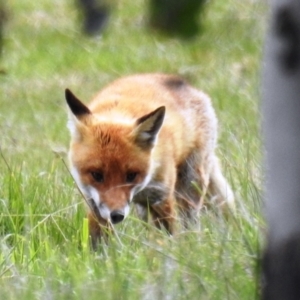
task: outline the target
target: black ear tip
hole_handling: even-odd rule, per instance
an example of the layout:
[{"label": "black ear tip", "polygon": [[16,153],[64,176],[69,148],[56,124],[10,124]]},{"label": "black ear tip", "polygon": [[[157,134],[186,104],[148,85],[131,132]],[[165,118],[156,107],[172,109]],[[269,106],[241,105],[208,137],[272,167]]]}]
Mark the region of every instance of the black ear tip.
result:
[{"label": "black ear tip", "polygon": [[156,112],[160,112],[160,114],[165,114],[166,108],[165,106],[161,106],[159,107],[154,111]]},{"label": "black ear tip", "polygon": [[162,106],[158,109],[161,110],[161,113],[165,113],[166,109],[166,107],[164,106]]},{"label": "black ear tip", "polygon": [[73,113],[75,115],[78,117],[84,115],[90,114],[91,113],[87,106],[86,106],[70,91],[67,87],[65,90],[65,95],[66,101],[69,107]]},{"label": "black ear tip", "polygon": [[156,111],[157,113],[158,111],[158,115],[159,114],[161,118],[164,118],[166,110],[166,107],[164,106],[159,107]]},{"label": "black ear tip", "polygon": [[65,95],[66,99],[73,95],[73,94],[70,89],[66,88],[65,91]]}]

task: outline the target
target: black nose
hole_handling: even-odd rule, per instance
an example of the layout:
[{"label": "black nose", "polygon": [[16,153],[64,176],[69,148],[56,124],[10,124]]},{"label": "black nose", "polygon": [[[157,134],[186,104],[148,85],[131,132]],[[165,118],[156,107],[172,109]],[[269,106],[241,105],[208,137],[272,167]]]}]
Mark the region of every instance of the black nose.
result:
[{"label": "black nose", "polygon": [[123,212],[118,210],[115,210],[111,212],[110,217],[113,224],[116,224],[124,220],[124,216],[125,217]]}]

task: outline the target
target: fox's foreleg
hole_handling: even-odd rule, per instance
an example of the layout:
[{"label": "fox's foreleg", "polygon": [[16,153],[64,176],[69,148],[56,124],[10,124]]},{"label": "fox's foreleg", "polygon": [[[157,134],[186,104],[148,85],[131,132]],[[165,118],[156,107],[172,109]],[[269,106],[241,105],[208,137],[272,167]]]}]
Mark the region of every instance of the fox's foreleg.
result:
[{"label": "fox's foreleg", "polygon": [[110,230],[111,230],[110,225],[107,220],[105,220],[99,216],[97,215],[92,211],[91,210],[88,214],[88,219],[89,233],[90,237],[91,247],[93,250],[97,250],[97,248],[101,242],[102,240],[107,241]]}]

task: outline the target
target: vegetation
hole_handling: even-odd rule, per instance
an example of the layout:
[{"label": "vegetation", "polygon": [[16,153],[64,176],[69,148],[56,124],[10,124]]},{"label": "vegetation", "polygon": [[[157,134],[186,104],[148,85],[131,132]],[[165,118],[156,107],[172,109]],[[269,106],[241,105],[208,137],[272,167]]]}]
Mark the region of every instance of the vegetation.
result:
[{"label": "vegetation", "polygon": [[[264,225],[261,210],[262,176],[259,121],[260,64],[265,27],[266,5],[260,0],[208,0],[201,20],[202,32],[194,40],[180,40],[159,35],[147,27],[147,0],[126,0],[114,1],[108,26],[102,36],[92,38],[82,35],[80,18],[77,8],[72,1],[50,0],[33,1],[13,0],[7,5],[8,17],[4,37],[4,45],[1,67],[5,72],[0,79],[0,299],[152,299],[255,299],[258,288],[258,261]],[[209,209],[201,214],[201,230],[181,231],[173,238],[138,220],[133,210],[129,218],[115,229],[115,234],[108,245],[103,245],[101,251],[92,254],[88,247],[88,237],[84,203],[66,167],[69,136],[66,126],[67,116],[63,90],[68,87],[86,102],[104,85],[117,77],[138,72],[161,72],[181,74],[212,97],[219,120],[219,153],[224,171],[236,194],[237,214],[226,219]]]}]

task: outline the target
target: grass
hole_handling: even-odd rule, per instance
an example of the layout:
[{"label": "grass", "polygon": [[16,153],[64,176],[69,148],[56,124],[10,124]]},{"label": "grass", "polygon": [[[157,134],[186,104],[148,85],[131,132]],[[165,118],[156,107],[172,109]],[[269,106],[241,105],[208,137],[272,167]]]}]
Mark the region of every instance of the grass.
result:
[{"label": "grass", "polygon": [[[147,0],[125,0],[115,1],[109,25],[102,37],[90,38],[81,35],[78,12],[72,1],[48,0],[36,1],[14,0],[9,2],[4,51],[1,64],[6,73],[0,80],[0,299],[117,299],[256,299],[258,286],[258,261],[264,223],[261,213],[261,158],[259,130],[259,74],[266,13],[265,4],[255,0],[207,1],[202,21],[202,33],[192,41],[183,41],[158,35],[146,28]],[[67,86],[86,101],[104,85],[116,77],[139,72],[155,72],[178,73],[188,78],[192,83],[211,95],[219,120],[219,153],[225,173],[235,192],[237,200],[237,215],[226,220],[211,211],[204,212],[201,217],[201,231],[185,231],[171,238],[138,220],[134,213],[122,224],[116,227],[116,236],[97,253],[91,253],[88,248],[87,228],[84,204],[64,164],[69,137],[66,127],[66,111],[63,91]]]}]

